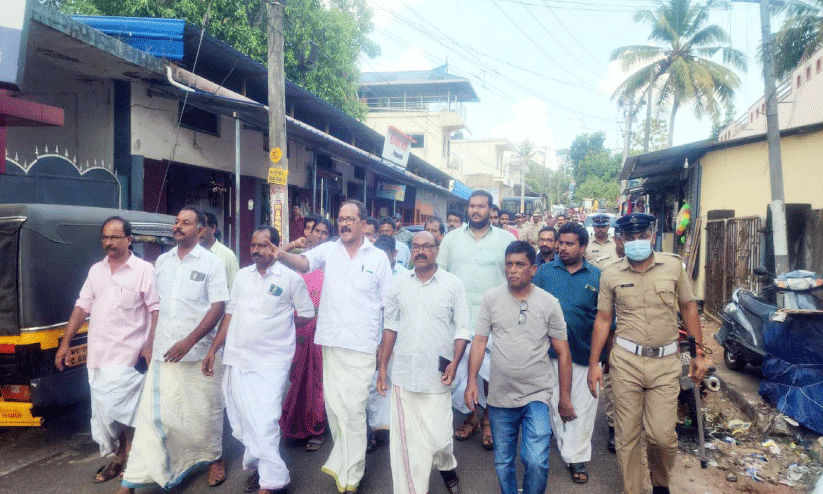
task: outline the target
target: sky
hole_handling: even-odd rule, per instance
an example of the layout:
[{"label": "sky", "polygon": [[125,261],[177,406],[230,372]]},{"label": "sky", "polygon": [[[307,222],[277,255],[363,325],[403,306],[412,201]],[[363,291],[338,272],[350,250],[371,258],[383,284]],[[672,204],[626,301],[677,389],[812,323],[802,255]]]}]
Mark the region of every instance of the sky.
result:
[{"label": "sky", "polygon": [[[635,10],[654,8],[657,0],[368,0],[374,11],[374,30],[369,37],[381,46],[381,55],[373,60],[362,56],[359,65],[361,72],[429,69],[448,63],[450,73],[469,78],[481,101],[466,104],[468,133],[474,138],[507,137],[515,143],[527,138],[539,145],[564,150],[580,132],[606,132],[608,148],[621,149],[624,118],[610,98],[614,89],[624,78],[617,63],[609,61],[610,54],[617,47],[648,43],[648,26],[633,22]],[[730,9],[713,9],[710,18],[730,34],[732,46],[748,55],[748,71],[738,73],[742,84],[735,98],[736,115],[742,115],[763,93],[762,69],[756,54],[761,42],[758,4],[733,3]],[[711,119],[697,120],[687,106],[677,113],[674,132],[674,145],[706,139],[711,134]],[[779,28],[779,20],[772,19],[772,30]]]}]

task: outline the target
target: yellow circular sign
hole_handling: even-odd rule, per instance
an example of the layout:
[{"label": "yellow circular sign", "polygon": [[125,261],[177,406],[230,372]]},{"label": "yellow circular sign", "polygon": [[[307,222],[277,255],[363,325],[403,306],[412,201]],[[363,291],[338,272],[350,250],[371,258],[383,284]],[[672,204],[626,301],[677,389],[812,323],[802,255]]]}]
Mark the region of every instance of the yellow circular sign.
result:
[{"label": "yellow circular sign", "polygon": [[270,154],[270,159],[273,163],[277,163],[281,160],[282,156],[282,150],[278,147],[276,147],[271,149]]}]

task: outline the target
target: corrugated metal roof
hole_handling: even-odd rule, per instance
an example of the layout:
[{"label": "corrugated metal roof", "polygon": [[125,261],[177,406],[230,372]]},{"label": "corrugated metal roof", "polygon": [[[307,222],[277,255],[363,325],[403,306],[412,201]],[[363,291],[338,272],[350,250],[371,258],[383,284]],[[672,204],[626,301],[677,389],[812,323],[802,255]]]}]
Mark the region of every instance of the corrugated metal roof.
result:
[{"label": "corrugated metal roof", "polygon": [[178,61],[182,60],[184,55],[184,36],[186,20],[177,19],[94,16],[78,16],[72,18],[97,30],[126,43],[135,48],[149,53],[155,57]]}]

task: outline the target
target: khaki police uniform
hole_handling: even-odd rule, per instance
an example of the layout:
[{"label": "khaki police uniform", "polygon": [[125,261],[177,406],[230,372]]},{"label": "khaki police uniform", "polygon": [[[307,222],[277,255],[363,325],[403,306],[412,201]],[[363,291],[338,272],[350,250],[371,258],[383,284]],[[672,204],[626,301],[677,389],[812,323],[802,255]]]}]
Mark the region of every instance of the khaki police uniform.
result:
[{"label": "khaki police uniform", "polygon": [[528,222],[524,222],[522,225],[513,227],[516,232],[517,230],[517,235],[519,240],[525,241],[529,241],[529,237],[531,234],[532,229],[530,224]]},{"label": "khaki police uniform", "polygon": [[[615,424],[614,415],[614,410],[613,389],[611,383],[611,374],[608,372],[603,375],[603,396],[600,398],[604,405],[604,410],[608,427],[614,428]],[[599,268],[602,272],[612,265],[622,260],[615,251],[611,255],[607,255],[596,260],[592,264]]]},{"label": "khaki police uniform", "polygon": [[612,258],[617,258],[616,253],[616,244],[612,239],[607,237],[606,242],[600,243],[592,236],[584,254],[586,261],[593,263]]},{"label": "khaki police uniform", "polygon": [[[616,342],[610,353],[610,370],[614,404],[617,458],[627,494],[643,493],[644,468],[641,460],[640,439],[641,431],[645,430],[649,468],[653,486],[668,486],[670,473],[677,449],[677,436],[675,431],[681,362],[677,351],[665,357],[645,356],[651,354],[638,348],[634,354]],[[598,309],[612,312],[616,317],[616,338],[622,338],[638,346],[657,348],[676,342],[678,335],[677,317],[678,305],[695,299],[679,257],[655,252],[649,268],[643,273],[633,270],[627,258],[611,265],[601,275]]]}]

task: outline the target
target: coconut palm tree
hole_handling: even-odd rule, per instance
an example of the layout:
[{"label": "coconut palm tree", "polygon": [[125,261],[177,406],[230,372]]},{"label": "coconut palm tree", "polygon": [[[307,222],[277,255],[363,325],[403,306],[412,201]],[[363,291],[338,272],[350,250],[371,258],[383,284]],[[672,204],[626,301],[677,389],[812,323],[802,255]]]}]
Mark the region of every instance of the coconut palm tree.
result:
[{"label": "coconut palm tree", "polygon": [[[718,3],[711,0],[704,5],[694,4],[689,0],[664,0],[656,9],[637,11],[634,21],[648,24],[652,28],[648,40],[654,44],[624,46],[613,51],[610,59],[620,61],[622,70],[632,73],[618,86],[611,98],[619,100],[637,100],[639,95],[645,93],[647,112],[645,148],[648,147],[649,126],[653,107],[659,112],[669,108],[669,146],[672,146],[675,116],[682,106],[690,105],[695,115],[700,119],[707,115],[716,118],[723,113],[722,108],[731,103],[735,92],[740,84],[740,79],[727,65],[742,70],[746,70],[746,58],[743,52],[729,47],[730,37],[719,25],[709,23],[709,9]],[[723,64],[714,62],[710,58],[720,52]]]},{"label": "coconut palm tree", "polygon": [[784,4],[780,9],[788,15],[775,38],[775,52],[774,56],[775,74],[778,79],[782,79],[815,51],[823,46],[823,0],[792,0]]}]

